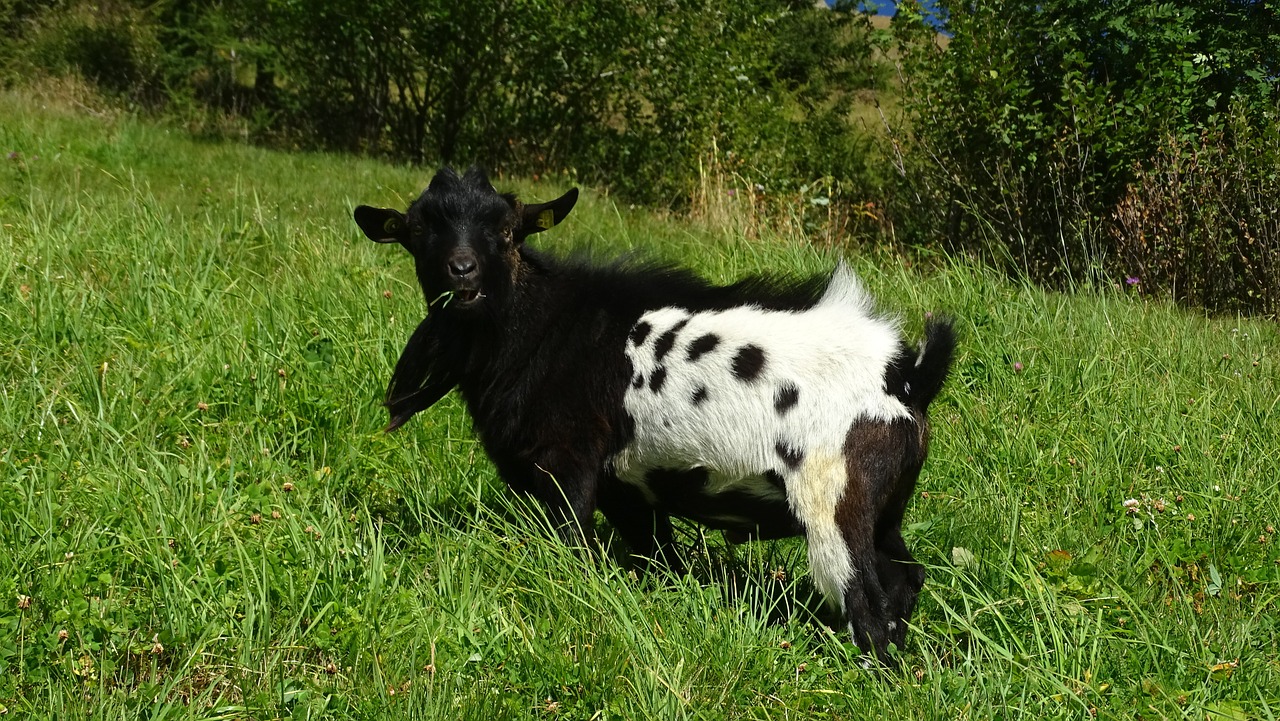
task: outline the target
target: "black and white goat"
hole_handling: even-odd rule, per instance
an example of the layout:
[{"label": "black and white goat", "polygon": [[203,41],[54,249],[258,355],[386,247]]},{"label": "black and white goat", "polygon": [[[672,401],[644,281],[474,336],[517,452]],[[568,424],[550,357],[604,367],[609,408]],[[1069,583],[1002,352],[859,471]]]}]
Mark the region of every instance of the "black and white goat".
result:
[{"label": "black and white goat", "polygon": [[354,217],[369,239],[400,243],[412,254],[429,309],[395,366],[386,399],[392,430],[458,387],[490,457],[509,486],[534,494],[564,525],[589,530],[597,507],[638,557],[671,559],[673,514],[725,531],[731,541],[805,535],[815,585],[844,611],[856,644],[882,656],[889,643],[902,643],[924,576],[900,536],[901,520],[928,449],[927,408],[948,374],[955,342],[949,323],[930,321],[918,354],[904,343],[895,324],[872,313],[872,301],[843,264],[831,277],[790,283],[757,278],[719,287],[678,268],[620,263],[605,266],[553,258],[523,245],[526,238],[562,221],[577,200],[576,189],[549,203],[529,205],[495,191],[483,173],[473,168],[462,176],[442,169],[408,212],[359,206]]}]

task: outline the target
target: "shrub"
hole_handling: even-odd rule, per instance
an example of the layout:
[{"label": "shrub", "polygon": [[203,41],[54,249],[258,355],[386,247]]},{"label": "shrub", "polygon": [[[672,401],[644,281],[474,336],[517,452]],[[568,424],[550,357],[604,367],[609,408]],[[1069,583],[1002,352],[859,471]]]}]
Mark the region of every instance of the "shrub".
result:
[{"label": "shrub", "polygon": [[0,0],[0,82],[9,82],[24,69],[23,55],[24,43],[31,33],[35,18],[39,17],[54,0]]},{"label": "shrub", "polygon": [[10,21],[26,40],[12,48],[7,63],[12,71],[22,72],[35,68],[58,74],[75,73],[99,89],[131,105],[154,105],[161,99],[157,93],[161,51],[154,25],[145,11],[125,3],[108,3],[98,6],[74,4],[50,13],[41,3],[20,3],[21,11],[12,14]]},{"label": "shrub", "polygon": [[1245,126],[1257,129],[1273,121],[1280,56],[1274,51],[1275,15],[1269,4],[1248,0],[1182,0],[1157,4],[1128,0],[1101,4],[1084,0],[1050,0],[1030,5],[1009,0],[977,0],[961,4],[943,0],[954,36],[945,53],[916,42],[906,57],[909,81],[906,94],[915,139],[907,194],[919,195],[926,222],[917,227],[921,240],[976,251],[1007,269],[1059,285],[1108,273],[1116,261],[1115,235],[1107,227],[1138,173],[1150,171],[1149,161],[1170,136],[1182,147],[1206,133],[1231,147],[1236,133],[1221,134],[1228,106],[1236,106]]},{"label": "shrub", "polygon": [[760,40],[759,64],[749,70],[758,80],[749,86],[753,95],[728,104],[720,117],[713,144],[700,149],[699,184],[693,198],[693,214],[717,224],[729,223],[750,236],[767,227],[773,232],[828,245],[882,235],[887,229],[876,203],[888,179],[889,167],[878,150],[875,132],[865,126],[873,92],[889,88],[889,65],[883,61],[886,35],[873,30],[869,18],[847,3],[839,3],[829,11],[798,2],[770,22],[768,36]]},{"label": "shrub", "polygon": [[1142,292],[1168,294],[1185,303],[1220,311],[1280,314],[1280,211],[1275,200],[1280,197],[1280,126],[1271,122],[1255,132],[1243,117],[1236,114],[1233,126],[1206,131],[1195,139],[1169,136],[1150,162],[1134,169],[1135,178],[1113,212],[1109,231],[1117,252],[1116,265]]},{"label": "shrub", "polygon": [[341,0],[319,3],[302,0],[227,0],[214,4],[169,0],[158,3],[121,0],[101,6],[73,0],[22,15],[41,19],[36,63],[55,72],[73,69],[100,86],[163,100],[195,129],[225,131],[228,117],[241,119],[230,126],[269,142],[375,154],[422,164],[479,162],[498,171],[528,174],[567,173],[643,202],[672,206],[685,205],[699,182],[699,161],[715,146],[734,153],[754,180],[774,193],[791,194],[821,178],[826,187],[863,188],[870,167],[867,141],[853,132],[848,109],[858,91],[883,82],[866,18],[845,3],[832,12],[800,0],[751,0],[731,4],[692,0],[655,4],[634,0],[566,5],[539,0],[461,5],[440,0]]}]

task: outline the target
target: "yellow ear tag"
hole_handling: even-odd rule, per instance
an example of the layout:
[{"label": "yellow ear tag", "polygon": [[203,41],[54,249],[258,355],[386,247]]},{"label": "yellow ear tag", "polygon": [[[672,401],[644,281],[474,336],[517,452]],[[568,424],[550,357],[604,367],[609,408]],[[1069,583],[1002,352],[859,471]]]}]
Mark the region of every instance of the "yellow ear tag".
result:
[{"label": "yellow ear tag", "polygon": [[537,222],[537,226],[542,229],[549,229],[555,225],[554,212],[547,208],[540,213]]},{"label": "yellow ear tag", "polygon": [[397,235],[402,229],[402,225],[400,219],[395,217],[389,217],[384,223],[383,230],[390,235]]}]

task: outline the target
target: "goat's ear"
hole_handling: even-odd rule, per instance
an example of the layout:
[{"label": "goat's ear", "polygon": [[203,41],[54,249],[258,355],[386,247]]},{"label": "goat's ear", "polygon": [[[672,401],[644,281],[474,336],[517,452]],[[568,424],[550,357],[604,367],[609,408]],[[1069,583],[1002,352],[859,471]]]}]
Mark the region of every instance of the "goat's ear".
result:
[{"label": "goat's ear", "polygon": [[385,208],[376,208],[369,206],[361,205],[354,209],[354,219],[368,238],[376,242],[383,243],[399,242],[404,244],[409,238],[409,228],[405,216],[397,210]]},{"label": "goat's ear", "polygon": [[578,198],[578,191],[575,187],[557,199],[543,203],[523,206],[520,235],[523,236],[543,231],[552,227],[559,223],[567,216],[574,206]]}]

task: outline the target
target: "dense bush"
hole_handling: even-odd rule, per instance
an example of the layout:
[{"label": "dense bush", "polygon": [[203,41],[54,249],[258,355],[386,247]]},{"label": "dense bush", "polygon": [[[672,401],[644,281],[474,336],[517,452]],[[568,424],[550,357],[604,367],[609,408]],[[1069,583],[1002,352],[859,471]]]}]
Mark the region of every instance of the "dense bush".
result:
[{"label": "dense bush", "polygon": [[1168,294],[1190,304],[1223,311],[1256,311],[1280,316],[1280,165],[1280,127],[1273,123],[1256,132],[1239,115],[1232,126],[1208,130],[1192,140],[1170,136],[1149,162],[1135,169],[1135,179],[1113,212],[1107,227],[1116,248],[1115,268],[1127,273],[1126,282],[1144,291]]},{"label": "dense bush", "polygon": [[[12,62],[21,46],[32,19],[43,13],[54,0],[0,0],[0,62],[7,66]],[[5,74],[11,74],[16,70],[11,67],[3,67]]]},{"label": "dense bush", "polygon": [[712,172],[728,173],[728,182],[754,194],[760,209],[772,217],[797,216],[807,233],[833,239],[854,229],[849,221],[854,210],[880,194],[888,168],[877,149],[877,133],[862,123],[874,92],[890,87],[889,65],[883,61],[884,42],[864,14],[856,12],[852,4],[840,2],[830,11],[796,10],[780,17],[768,28],[770,35],[760,45],[768,49],[754,75],[761,79],[755,93],[764,95],[764,102],[735,102],[722,116],[716,140],[723,154],[706,158]]},{"label": "dense bush", "polygon": [[6,31],[0,45],[0,64],[9,77],[26,75],[36,70],[57,75],[75,73],[106,92],[132,103],[153,102],[162,86],[158,73],[161,51],[152,19],[143,8],[125,4],[108,3],[102,6],[83,4],[65,5],[54,2],[11,2],[0,4],[0,25]]},{"label": "dense bush", "polygon": [[535,0],[460,4],[438,0],[224,0],[220,3],[124,0],[99,6],[73,0],[23,12],[36,39],[28,44],[28,57],[52,72],[72,69],[111,93],[135,99],[158,99],[200,131],[224,132],[229,117],[249,136],[282,144],[369,153],[426,164],[479,162],[501,170],[524,173],[568,172],[644,201],[675,205],[687,202],[699,177],[699,163],[714,145],[750,158],[753,173],[780,186],[799,186],[811,177],[858,174],[866,170],[862,143],[850,134],[843,117],[851,91],[880,82],[865,18],[846,6],[832,13],[801,0],[752,0],[736,3],[689,0],[653,4],[636,0],[566,4]]},{"label": "dense bush", "polygon": [[[909,46],[907,98],[916,142],[908,187],[923,199],[924,220],[915,229],[923,239],[941,238],[954,247],[976,250],[1009,269],[1055,283],[1128,274],[1137,256],[1147,254],[1141,265],[1171,268],[1175,256],[1180,297],[1222,305],[1224,290],[1209,290],[1210,273],[1264,266],[1257,249],[1274,254],[1279,246],[1264,214],[1243,215],[1226,210],[1247,204],[1245,193],[1263,189],[1280,169],[1275,152],[1257,153],[1263,137],[1274,136],[1280,58],[1275,11],[1270,4],[1253,0],[1181,0],[1158,4],[1129,0],[1101,4],[1085,0],[1050,0],[1032,5],[1007,0],[943,1],[954,37],[944,53],[926,42]],[[1218,208],[1186,217],[1202,228],[1172,226],[1142,240],[1129,236],[1142,225],[1132,217],[1136,209],[1208,207]],[[1275,297],[1273,276],[1271,291],[1255,287],[1263,276],[1231,285],[1245,294],[1238,305],[1253,305],[1247,298]],[[1203,189],[1236,172],[1253,184],[1212,194]],[[1187,181],[1162,188],[1157,178],[1166,173],[1192,173]],[[1193,243],[1170,254],[1139,248],[1154,241],[1161,245]],[[1153,289],[1163,282],[1158,272],[1148,279]],[[1255,241],[1226,243],[1221,239],[1247,237]],[[1188,285],[1187,273],[1206,276]]]}]

